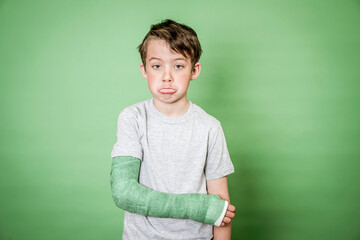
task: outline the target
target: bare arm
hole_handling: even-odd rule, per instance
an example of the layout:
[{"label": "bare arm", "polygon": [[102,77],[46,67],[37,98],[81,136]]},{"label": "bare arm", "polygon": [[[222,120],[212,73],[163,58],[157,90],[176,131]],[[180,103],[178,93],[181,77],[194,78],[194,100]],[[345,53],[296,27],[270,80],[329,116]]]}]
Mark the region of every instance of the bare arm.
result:
[{"label": "bare arm", "polygon": [[208,194],[215,194],[219,196],[221,198],[229,202],[229,205],[228,210],[224,217],[223,222],[220,227],[213,226],[214,233],[214,237],[213,240],[230,240],[231,238],[231,219],[235,217],[235,208],[234,206],[230,204],[230,200],[227,181],[227,177],[226,176],[215,180],[211,180],[207,181],[207,188]]}]

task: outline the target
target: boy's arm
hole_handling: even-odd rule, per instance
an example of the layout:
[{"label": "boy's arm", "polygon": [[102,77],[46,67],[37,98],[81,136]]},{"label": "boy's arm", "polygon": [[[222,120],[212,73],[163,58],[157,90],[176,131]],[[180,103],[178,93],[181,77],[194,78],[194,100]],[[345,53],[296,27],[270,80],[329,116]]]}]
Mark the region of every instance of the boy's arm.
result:
[{"label": "boy's arm", "polygon": [[[213,240],[230,240],[231,238],[231,219],[235,217],[235,207],[230,204],[227,212],[220,227],[214,226],[213,228],[214,236]],[[229,202],[230,203],[229,191],[228,190],[227,178],[226,176],[215,180],[208,180],[207,183],[207,188],[208,194],[215,194],[219,196],[221,198]],[[225,225],[223,224],[226,223]]]},{"label": "boy's arm", "polygon": [[185,218],[213,225],[220,225],[224,215],[225,215],[227,206],[226,202],[216,195],[198,194],[194,193],[184,194],[175,194],[159,192],[142,186],[138,181],[141,161],[137,158],[128,156],[119,156],[113,158],[110,176],[111,180],[111,187],[113,198],[117,206],[122,209],[127,211],[145,216],[173,218]]}]

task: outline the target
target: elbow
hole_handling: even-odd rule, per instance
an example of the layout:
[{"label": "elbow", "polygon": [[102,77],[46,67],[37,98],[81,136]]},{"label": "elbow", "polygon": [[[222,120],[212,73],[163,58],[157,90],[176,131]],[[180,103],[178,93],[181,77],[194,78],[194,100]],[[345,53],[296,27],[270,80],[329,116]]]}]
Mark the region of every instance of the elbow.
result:
[{"label": "elbow", "polygon": [[126,207],[124,199],[122,196],[118,196],[113,194],[113,196],[112,194],[113,200],[114,202],[117,207],[123,210],[127,210]]},{"label": "elbow", "polygon": [[126,202],[126,192],[127,188],[126,187],[128,184],[128,179],[125,179],[120,177],[118,172],[118,168],[114,168],[114,166],[111,170],[110,177],[110,181],[112,196],[114,202],[116,206],[124,210],[127,210],[123,208],[125,207],[124,203]]},{"label": "elbow", "polygon": [[135,181],[130,180],[128,181],[113,183],[112,186],[112,195],[115,205],[121,209],[129,212],[136,213],[142,213],[144,212],[143,208],[145,203],[144,203],[142,198],[144,197],[142,193],[139,188],[140,184],[139,183]]},{"label": "elbow", "polygon": [[123,193],[125,192],[124,185],[127,185],[125,184],[112,184],[111,187],[112,193],[112,197],[114,202],[116,206],[124,210],[128,210],[126,208],[126,204],[124,203],[128,202],[128,200],[126,194]]}]

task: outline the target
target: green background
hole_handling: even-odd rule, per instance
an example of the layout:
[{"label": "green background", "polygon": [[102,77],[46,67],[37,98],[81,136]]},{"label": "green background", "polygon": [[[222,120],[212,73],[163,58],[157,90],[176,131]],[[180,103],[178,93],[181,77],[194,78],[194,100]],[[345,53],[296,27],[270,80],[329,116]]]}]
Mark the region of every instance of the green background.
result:
[{"label": "green background", "polygon": [[146,81],[139,73],[140,57],[136,49],[151,25],[169,17],[197,30],[204,51],[201,59],[202,69],[200,77],[191,83],[187,97],[222,122],[236,172],[228,177],[231,201],[237,208],[237,215],[232,224],[232,239],[267,240],[360,239],[360,1],[269,1],[265,0],[213,1],[37,1],[0,1],[0,99],[1,110],[0,133],[0,239],[12,240],[23,239],[121,239],[124,212],[116,207],[111,196],[109,177],[111,162],[110,153],[115,142],[116,120],[119,113],[124,107],[151,97]]}]

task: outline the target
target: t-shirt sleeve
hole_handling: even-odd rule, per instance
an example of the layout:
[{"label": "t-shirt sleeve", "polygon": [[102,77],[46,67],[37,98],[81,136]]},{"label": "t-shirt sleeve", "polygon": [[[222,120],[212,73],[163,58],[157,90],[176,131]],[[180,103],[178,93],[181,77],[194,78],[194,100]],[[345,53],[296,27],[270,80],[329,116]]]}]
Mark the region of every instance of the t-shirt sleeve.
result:
[{"label": "t-shirt sleeve", "polygon": [[228,175],[234,172],[234,167],[230,158],[229,152],[228,151],[226,142],[222,127],[219,125],[213,134],[210,134],[210,136],[208,148],[208,152],[205,169],[205,176],[206,180],[214,180]]},{"label": "t-shirt sleeve", "polygon": [[117,140],[112,149],[111,156],[113,158],[117,156],[131,156],[142,160],[143,155],[143,151],[140,139],[139,132],[139,126],[137,120],[137,118],[135,114],[125,110],[123,110],[119,115],[117,122],[117,130],[116,134],[117,136]]}]

